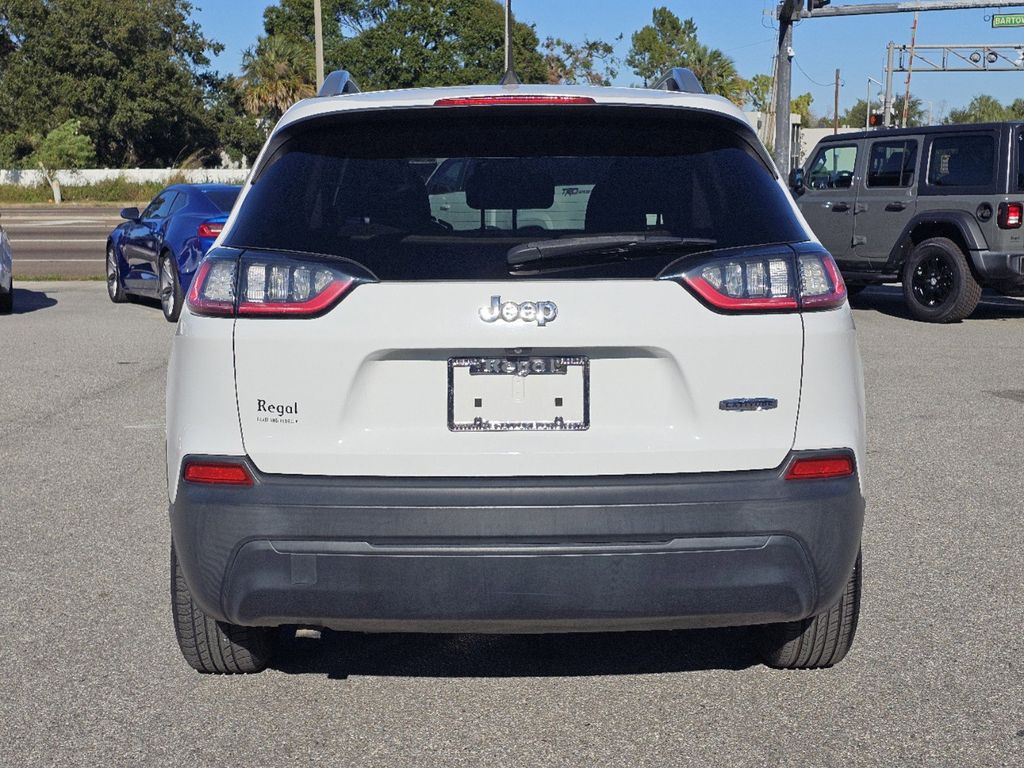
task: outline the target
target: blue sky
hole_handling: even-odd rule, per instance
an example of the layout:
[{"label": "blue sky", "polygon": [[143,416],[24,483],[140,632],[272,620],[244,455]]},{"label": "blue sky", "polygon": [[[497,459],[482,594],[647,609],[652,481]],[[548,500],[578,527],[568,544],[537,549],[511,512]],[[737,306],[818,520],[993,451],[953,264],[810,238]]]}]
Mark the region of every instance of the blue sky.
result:
[{"label": "blue sky", "polygon": [[[575,40],[588,36],[609,39],[624,34],[617,46],[620,57],[628,51],[630,34],[650,21],[651,7],[664,4],[682,17],[692,17],[698,25],[700,41],[723,50],[734,59],[742,76],[771,71],[775,35],[773,19],[764,13],[775,6],[774,0],[703,0],[648,2],[627,0],[514,0],[514,10],[518,19],[534,24],[541,39],[549,35]],[[834,69],[839,68],[844,85],[841,96],[841,110],[866,94],[868,76],[882,81],[887,41],[909,42],[913,13],[807,20],[796,26],[794,47],[799,68],[794,70],[794,93],[812,92],[815,100],[812,108],[817,114],[832,113]],[[195,15],[207,35],[227,46],[215,65],[223,72],[236,71],[243,50],[253,43],[262,30],[262,11],[269,3],[259,0],[194,0],[199,9]],[[1024,70],[1010,73],[962,74],[919,73],[914,76],[912,91],[932,106],[938,116],[968,102],[974,94],[989,93],[1006,102],[1024,95]],[[985,10],[921,13],[917,43],[1024,44],[1024,29],[992,29]],[[629,86],[637,79],[623,67],[618,83]],[[902,92],[904,75],[896,74],[896,92]],[[862,4],[865,0],[834,0],[834,4]],[[1024,4],[1017,8],[1000,9],[999,13],[1024,12]],[[879,86],[872,85],[872,99],[876,98]]]}]

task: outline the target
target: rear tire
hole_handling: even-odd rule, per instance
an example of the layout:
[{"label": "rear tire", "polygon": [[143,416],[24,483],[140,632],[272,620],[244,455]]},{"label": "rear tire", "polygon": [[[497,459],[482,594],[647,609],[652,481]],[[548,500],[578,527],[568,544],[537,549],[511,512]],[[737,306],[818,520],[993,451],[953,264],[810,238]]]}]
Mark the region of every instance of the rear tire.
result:
[{"label": "rear tire", "polygon": [[122,303],[126,301],[126,292],[121,282],[121,278],[115,250],[113,244],[108,244],[106,258],[106,279],[109,299],[114,303]]},{"label": "rear tire", "polygon": [[183,656],[192,668],[203,674],[244,674],[262,672],[267,666],[273,653],[276,630],[272,628],[239,626],[217,621],[206,615],[194,601],[181,572],[173,543],[171,549],[171,595],[173,622],[178,643]]},{"label": "rear tire", "polygon": [[161,256],[159,266],[159,286],[161,307],[166,320],[170,322],[178,322],[184,299],[177,268],[175,260],[170,253],[166,253]]},{"label": "rear tire", "polygon": [[11,314],[13,311],[13,282],[10,292],[0,293],[0,314]]},{"label": "rear tire", "polygon": [[800,621],[771,625],[764,628],[764,640],[763,659],[766,665],[779,669],[817,669],[831,667],[843,659],[852,646],[857,627],[860,608],[862,583],[862,558],[859,552],[853,572],[838,602],[825,612]]},{"label": "rear tire", "polygon": [[952,241],[947,238],[938,237],[925,240],[916,246],[904,264],[902,278],[904,296],[910,312],[916,319],[927,322],[940,323],[958,322],[969,316],[975,309],[981,298],[982,289],[971,270],[964,252]]}]

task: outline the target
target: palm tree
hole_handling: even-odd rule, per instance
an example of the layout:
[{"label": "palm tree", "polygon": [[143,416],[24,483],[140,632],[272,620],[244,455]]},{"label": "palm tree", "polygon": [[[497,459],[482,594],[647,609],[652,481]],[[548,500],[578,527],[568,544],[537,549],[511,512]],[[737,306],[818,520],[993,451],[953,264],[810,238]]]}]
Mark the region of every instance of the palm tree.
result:
[{"label": "palm tree", "polygon": [[276,121],[295,102],[315,95],[315,71],[312,53],[304,46],[280,36],[269,36],[260,39],[255,49],[249,49],[242,55],[242,74],[236,81],[245,108],[252,114],[271,119]]},{"label": "palm tree", "polygon": [[701,44],[694,44],[687,55],[687,65],[694,73],[707,93],[723,96],[741,107],[746,99],[746,81],[739,76],[732,60],[720,50],[709,48]]}]

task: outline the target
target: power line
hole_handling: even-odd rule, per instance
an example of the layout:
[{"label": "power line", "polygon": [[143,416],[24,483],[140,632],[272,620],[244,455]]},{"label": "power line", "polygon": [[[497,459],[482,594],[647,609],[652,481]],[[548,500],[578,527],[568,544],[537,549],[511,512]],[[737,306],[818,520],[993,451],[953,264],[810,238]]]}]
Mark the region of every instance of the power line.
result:
[{"label": "power line", "polygon": [[813,84],[825,88],[833,88],[835,83],[823,83],[819,82],[813,78],[803,69],[798,60],[797,61],[794,57],[793,62],[801,73]]}]

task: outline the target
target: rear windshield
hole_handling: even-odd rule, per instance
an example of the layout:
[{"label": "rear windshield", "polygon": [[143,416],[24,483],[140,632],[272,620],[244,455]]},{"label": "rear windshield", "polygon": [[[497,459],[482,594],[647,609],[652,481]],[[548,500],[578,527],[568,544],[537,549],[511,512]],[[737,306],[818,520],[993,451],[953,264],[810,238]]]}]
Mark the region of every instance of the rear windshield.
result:
[{"label": "rear windshield", "polygon": [[[258,173],[225,244],[237,247],[324,254],[355,260],[383,280],[510,278],[509,249],[527,243],[609,236],[674,237],[701,244],[700,250],[806,240],[784,191],[748,139],[747,129],[722,118],[668,109],[564,107],[560,108],[467,107],[369,113],[300,125],[282,139]],[[653,277],[682,254],[666,247],[610,259],[607,253],[574,259],[569,271],[580,277]]]},{"label": "rear windshield", "polygon": [[209,190],[205,191],[205,195],[213,204],[216,208],[225,213],[230,212],[240,192],[240,189],[229,189],[225,190]]}]

